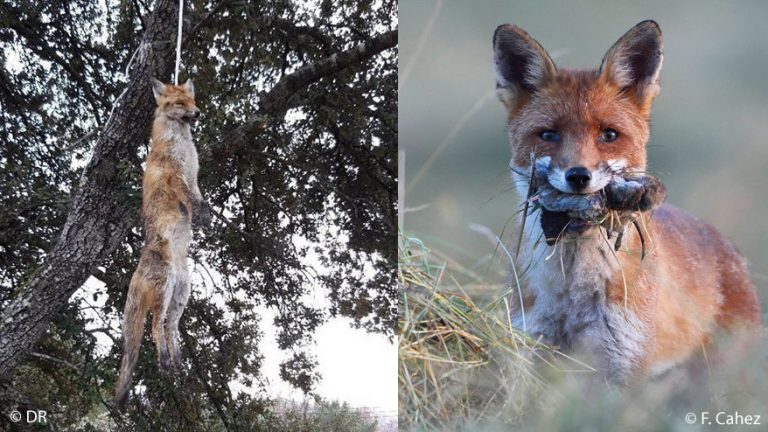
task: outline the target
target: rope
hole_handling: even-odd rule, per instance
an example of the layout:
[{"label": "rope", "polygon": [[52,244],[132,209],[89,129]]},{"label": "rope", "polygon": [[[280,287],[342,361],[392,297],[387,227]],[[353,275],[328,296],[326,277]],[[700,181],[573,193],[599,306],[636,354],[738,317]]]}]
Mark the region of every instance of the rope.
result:
[{"label": "rope", "polygon": [[176,58],[174,80],[174,84],[178,86],[178,77],[181,54],[182,28],[182,20],[183,4],[183,0],[179,0],[178,17],[178,30],[177,37]]},{"label": "rope", "polygon": [[[178,73],[179,69],[181,52],[183,0],[179,0],[178,31],[177,37],[176,58],[174,80],[175,85],[178,85]],[[146,42],[142,42],[133,53],[124,71],[125,78],[129,79],[131,69],[138,54],[140,61],[146,56],[150,44]],[[112,120],[115,110],[127,92],[128,86],[126,86],[119,96],[114,101],[108,117],[102,128],[104,131]],[[76,145],[80,141],[86,138],[94,132],[92,132],[81,138],[72,146]],[[85,178],[85,171],[81,179],[81,185]]]},{"label": "rope", "polygon": [[[178,32],[177,38],[176,59],[174,81],[175,85],[178,85],[178,74],[180,62],[182,33],[182,22],[183,0],[179,0],[179,7]],[[137,55],[141,61],[147,54],[147,50],[149,45],[147,42],[142,42],[133,53],[126,66],[124,74],[127,80],[131,76],[129,75]],[[126,86],[119,96],[114,101],[108,117],[103,127],[105,129],[110,124],[115,110],[128,90],[127,84]]]}]

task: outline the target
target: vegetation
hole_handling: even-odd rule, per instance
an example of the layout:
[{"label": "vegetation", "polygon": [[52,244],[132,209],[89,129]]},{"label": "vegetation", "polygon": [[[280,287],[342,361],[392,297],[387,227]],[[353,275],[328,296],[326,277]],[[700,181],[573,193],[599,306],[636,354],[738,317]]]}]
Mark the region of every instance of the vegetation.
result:
[{"label": "vegetation", "polygon": [[[504,266],[494,262],[488,275],[478,275],[453,260],[427,248],[419,239],[400,235],[401,254],[398,277],[401,288],[399,367],[400,409],[399,423],[402,430],[526,430],[570,431],[574,430],[635,431],[698,430],[708,421],[717,426],[716,413],[723,412],[720,419],[725,422],[736,414],[766,417],[768,402],[768,340],[758,341],[751,347],[734,346],[726,339],[717,344],[718,349],[707,353],[690,369],[679,369],[646,384],[617,389],[594,380],[595,370],[588,361],[568,356],[536,342],[509,324],[509,301],[516,300],[515,287],[486,282],[502,273]],[[693,424],[685,423],[688,412],[697,414]],[[703,411],[709,418],[703,421]]]},{"label": "vegetation", "polygon": [[351,408],[345,403],[324,401],[314,404],[306,402],[299,403],[284,401],[284,403],[276,405],[273,410],[274,414],[271,419],[265,419],[264,424],[258,426],[264,429],[277,432],[334,432],[341,431],[358,432],[374,432],[378,430],[378,421],[368,413],[355,410]]},{"label": "vegetation", "polygon": [[[110,424],[133,430],[248,430],[271,409],[261,368],[259,307],[275,310],[278,346],[289,354],[280,371],[282,379],[309,393],[318,379],[314,359],[308,352],[314,330],[331,316],[349,316],[360,329],[393,335],[396,324],[395,265],[397,102],[396,1],[270,1],[194,0],[185,2],[180,80],[193,78],[203,119],[193,132],[201,158],[200,186],[215,215],[213,227],[195,237],[193,294],[182,321],[184,370],[176,379],[159,372],[147,334],[139,362],[136,394],[123,417],[107,411],[121,350],[119,320],[142,241],[139,213],[141,164],[148,147],[149,127],[154,105],[147,82],[151,74],[169,83],[172,77],[178,1],[93,1],[44,2],[6,1],[0,4],[0,303],[0,408],[48,409],[50,423],[60,430],[101,430],[99,416],[107,412]],[[305,301],[315,291],[328,294],[324,308]]]}]

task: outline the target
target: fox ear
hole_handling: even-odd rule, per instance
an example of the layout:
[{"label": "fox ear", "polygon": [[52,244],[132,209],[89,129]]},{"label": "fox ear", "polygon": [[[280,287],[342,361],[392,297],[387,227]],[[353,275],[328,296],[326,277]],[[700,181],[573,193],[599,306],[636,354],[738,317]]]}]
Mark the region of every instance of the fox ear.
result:
[{"label": "fox ear", "polygon": [[494,34],[493,40],[495,69],[497,77],[497,93],[502,102],[509,107],[519,104],[525,96],[533,93],[554,80],[557,74],[556,67],[546,51],[542,48],[540,44],[521,29],[511,24],[506,24],[498,27]]},{"label": "fox ear", "polygon": [[162,95],[163,95],[166,86],[160,81],[153,77],[151,79],[151,83],[154,96],[157,102],[159,102]]},{"label": "fox ear", "polygon": [[194,85],[191,79],[186,79],[188,80],[184,83],[184,87],[194,98]]},{"label": "fox ear", "polygon": [[636,25],[624,35],[609,49],[602,62],[600,70],[600,77],[610,81],[635,98],[641,106],[649,108],[652,101],[659,93],[659,74],[663,62],[661,30],[657,23],[651,20],[646,20]]}]

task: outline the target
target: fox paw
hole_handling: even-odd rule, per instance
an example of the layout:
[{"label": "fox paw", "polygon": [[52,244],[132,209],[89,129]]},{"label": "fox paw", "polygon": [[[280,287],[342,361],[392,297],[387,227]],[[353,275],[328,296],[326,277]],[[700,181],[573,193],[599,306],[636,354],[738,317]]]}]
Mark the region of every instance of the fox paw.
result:
[{"label": "fox paw", "polygon": [[162,370],[169,370],[170,368],[170,356],[168,352],[164,351],[159,354],[158,359],[159,364]]},{"label": "fox paw", "polygon": [[193,208],[192,223],[193,227],[206,229],[206,228],[210,227],[212,220],[212,216],[210,208],[208,204],[203,200],[195,203]]}]

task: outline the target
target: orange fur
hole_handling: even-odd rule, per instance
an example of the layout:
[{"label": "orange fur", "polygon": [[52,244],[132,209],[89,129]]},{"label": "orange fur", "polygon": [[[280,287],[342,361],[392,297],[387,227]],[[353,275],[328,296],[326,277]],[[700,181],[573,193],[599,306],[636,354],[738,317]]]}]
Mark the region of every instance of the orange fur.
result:
[{"label": "orange fur", "polygon": [[166,369],[171,364],[177,367],[180,361],[178,335],[178,323],[189,296],[189,277],[187,273],[187,248],[191,237],[192,217],[203,201],[197,185],[198,159],[191,137],[190,124],[200,115],[194,100],[194,90],[191,82],[178,86],[164,85],[154,79],[153,89],[157,105],[152,131],[152,143],[143,180],[142,210],[145,232],[145,241],[138,266],[131,280],[125,308],[123,329],[124,353],[114,401],[119,405],[127,401],[133,369],[137,361],[144,330],[144,320],[148,310],[152,312],[152,333],[160,365]]},{"label": "orange fur", "polygon": [[[640,237],[634,229],[625,229],[624,246],[617,253],[607,246],[601,227],[590,227],[587,232],[556,245],[565,256],[562,265],[550,265],[529,278],[525,294],[536,298],[529,316],[529,330],[540,333],[552,344],[584,346],[617,371],[612,377],[621,382],[656,373],[687,360],[709,343],[717,329],[760,329],[760,305],[743,258],[727,240],[711,226],[668,204],[653,211],[640,214],[638,221],[647,242],[648,257],[640,259]],[[662,61],[661,31],[653,21],[646,21],[633,28],[608,51],[599,71],[557,70],[544,49],[522,30],[512,25],[501,26],[493,36],[499,95],[508,112],[508,129],[512,153],[512,166],[519,172],[529,172],[532,158],[549,158],[551,169],[564,171],[577,166],[594,172],[612,161],[621,161],[628,173],[645,174],[651,102],[658,93],[658,75]],[[601,133],[608,128],[618,131],[618,138],[611,142],[600,141]],[[543,140],[544,130],[559,132],[558,140]],[[583,313],[586,318],[579,324],[571,314]],[[525,244],[531,246],[537,239],[527,238]],[[594,300],[585,295],[595,289]]]}]

